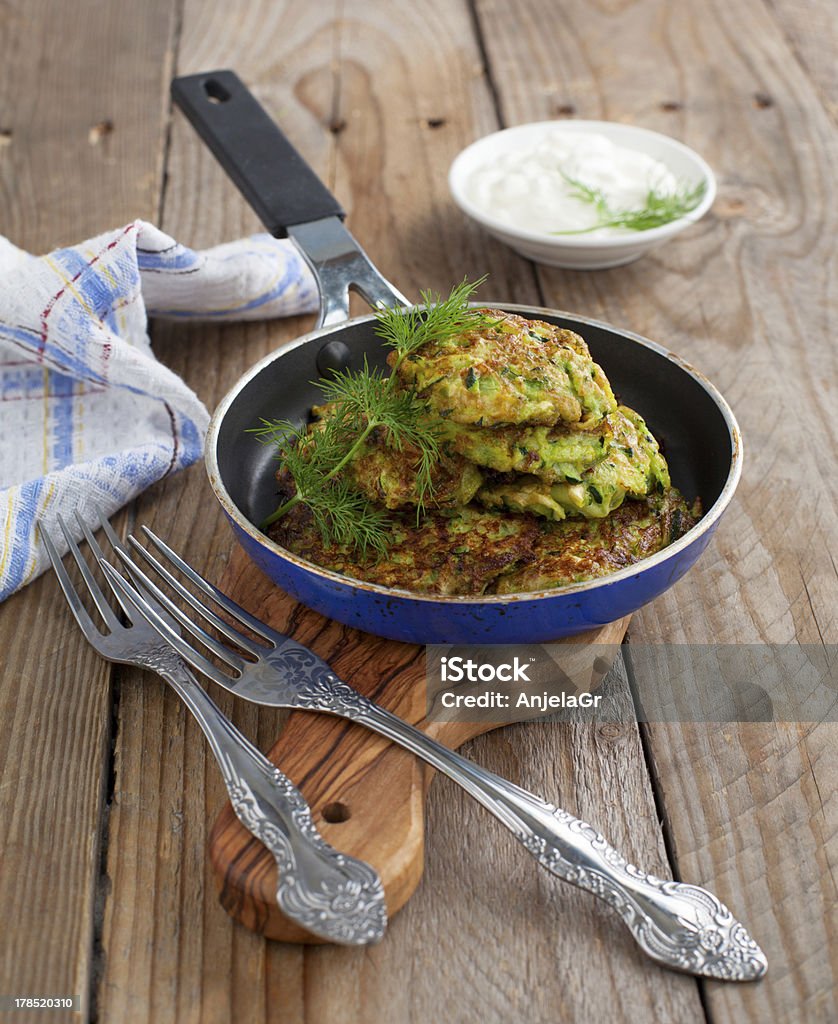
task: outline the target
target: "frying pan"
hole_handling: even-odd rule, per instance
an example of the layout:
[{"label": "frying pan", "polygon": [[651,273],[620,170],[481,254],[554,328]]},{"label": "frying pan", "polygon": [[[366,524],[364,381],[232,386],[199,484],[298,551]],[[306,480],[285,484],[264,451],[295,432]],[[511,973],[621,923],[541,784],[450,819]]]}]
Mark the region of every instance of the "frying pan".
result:
[{"label": "frying pan", "polygon": [[209,481],[242,546],[256,565],[285,591],[326,616],[368,632],[415,644],[544,642],[591,629],[627,615],[668,589],[691,567],[708,544],[736,488],[741,471],[742,449],[738,425],[725,399],[703,375],[663,347],[636,334],[590,319],[548,309],[501,302],[483,303],[529,318],[540,319],[581,333],[623,403],[639,410],[664,445],[674,484],[690,499],[700,495],[706,512],[698,524],[665,550],[605,578],[542,592],[483,597],[427,595],[360,582],[310,563],[274,543],[256,527],[277,505],[276,463],[271,451],[245,432],[265,418],[305,423],[322,394],[312,382],[334,369],[359,368],[366,357],[370,365],[385,368],[387,350],[375,332],[375,316],[348,317],[350,287],[375,308],[409,304],[382,276],[344,226],[342,209],[233,71],[215,71],[174,79],[172,96],[273,235],[292,239],[316,275],[322,300],[317,328],[257,363],[227,394],[212,417],[205,446]]}]

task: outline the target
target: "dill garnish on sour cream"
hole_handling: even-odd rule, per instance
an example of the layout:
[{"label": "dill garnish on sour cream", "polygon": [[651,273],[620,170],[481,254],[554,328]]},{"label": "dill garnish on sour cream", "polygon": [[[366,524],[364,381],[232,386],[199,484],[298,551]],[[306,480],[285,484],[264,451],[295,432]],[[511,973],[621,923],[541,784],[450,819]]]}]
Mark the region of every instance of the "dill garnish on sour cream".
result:
[{"label": "dill garnish on sour cream", "polygon": [[603,135],[573,132],[556,128],[542,139],[498,155],[472,171],[465,184],[465,192],[471,201],[493,217],[518,229],[545,234],[585,234],[591,237],[611,237],[662,226],[697,208],[705,192],[705,183],[694,186],[679,181],[665,164],[645,153],[615,144]]}]

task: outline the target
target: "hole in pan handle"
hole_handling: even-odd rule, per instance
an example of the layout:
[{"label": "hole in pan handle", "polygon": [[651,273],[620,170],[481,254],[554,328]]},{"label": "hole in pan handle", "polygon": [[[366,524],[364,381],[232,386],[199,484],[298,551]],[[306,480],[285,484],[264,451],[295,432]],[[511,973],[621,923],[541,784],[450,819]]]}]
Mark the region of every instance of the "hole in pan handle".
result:
[{"label": "hole in pan handle", "polygon": [[321,313],[318,326],[339,323],[348,318],[348,291],[351,286],[373,307],[410,304],[378,271],[343,224],[344,210],[233,70],[218,70],[174,78],[171,87],[172,97],[273,236],[291,238],[303,254],[318,280],[321,296]]},{"label": "hole in pan handle", "polygon": [[204,90],[211,103],[222,103],[230,100],[230,95],[222,83],[212,78],[208,78],[203,82]]}]

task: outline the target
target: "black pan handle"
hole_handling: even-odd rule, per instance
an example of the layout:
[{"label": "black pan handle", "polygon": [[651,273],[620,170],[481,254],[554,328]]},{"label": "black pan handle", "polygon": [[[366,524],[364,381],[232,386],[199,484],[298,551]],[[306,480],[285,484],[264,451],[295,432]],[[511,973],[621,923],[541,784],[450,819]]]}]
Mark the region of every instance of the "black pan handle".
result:
[{"label": "black pan handle", "polygon": [[171,86],[172,97],[274,237],[287,237],[288,227],[329,217],[345,218],[343,209],[236,74],[230,70],[219,70],[175,78]]}]

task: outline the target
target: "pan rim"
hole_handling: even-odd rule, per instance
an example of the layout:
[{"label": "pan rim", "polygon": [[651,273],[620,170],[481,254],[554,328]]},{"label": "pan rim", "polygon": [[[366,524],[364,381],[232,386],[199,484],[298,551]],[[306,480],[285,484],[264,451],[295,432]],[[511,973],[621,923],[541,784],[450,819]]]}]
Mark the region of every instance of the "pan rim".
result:
[{"label": "pan rim", "polygon": [[593,318],[556,309],[515,303],[482,301],[474,306],[497,308],[518,314],[554,316],[610,332],[656,352],[693,378],[710,397],[721,413],[728,431],[732,452],[728,474],[719,496],[697,524],[676,541],[655,554],[607,576],[551,589],[500,595],[450,595],[428,594],[366,582],[335,572],[295,555],[272,540],[247,519],[233,500],[223,481],[218,463],[217,448],[221,426],[228,410],[246,385],[279,358],[300,346],[334,334],[350,326],[375,320],[375,313],[357,316],[335,325],[317,328],[284,345],[261,359],[242,375],[221,400],[211,418],[205,441],[205,466],[213,493],[232,522],[260,546],[294,566],[333,584],[376,594],[386,598],[456,606],[501,606],[524,601],[537,601],[567,597],[604,589],[662,564],[690,546],[704,534],[713,530],[730,502],[741,477],[743,456],[741,431],[731,408],[719,390],[706,376],[671,350],[636,333]]}]

